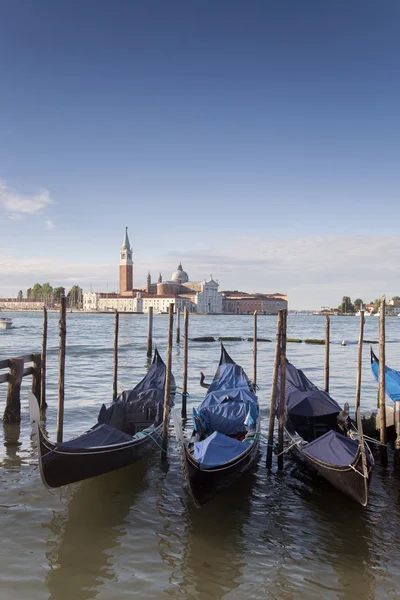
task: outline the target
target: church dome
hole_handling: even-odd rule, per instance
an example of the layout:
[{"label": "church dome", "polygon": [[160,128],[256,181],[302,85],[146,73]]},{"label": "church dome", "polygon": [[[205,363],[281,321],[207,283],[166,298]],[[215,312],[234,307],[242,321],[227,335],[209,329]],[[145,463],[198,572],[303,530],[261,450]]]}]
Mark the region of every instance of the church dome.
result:
[{"label": "church dome", "polygon": [[172,275],[172,276],[171,280],[175,282],[180,282],[185,283],[189,281],[189,279],[188,274],[184,271],[183,270],[182,265],[180,262],[177,269]]}]

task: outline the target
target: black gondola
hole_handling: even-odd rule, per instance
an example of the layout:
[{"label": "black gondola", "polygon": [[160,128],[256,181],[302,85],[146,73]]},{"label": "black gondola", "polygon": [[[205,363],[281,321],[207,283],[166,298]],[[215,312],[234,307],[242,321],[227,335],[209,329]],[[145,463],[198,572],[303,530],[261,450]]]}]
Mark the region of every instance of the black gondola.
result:
[{"label": "black gondola", "polygon": [[[289,450],[297,464],[311,474],[318,474],[339,490],[365,506],[368,501],[368,491],[374,460],[368,445],[359,437],[358,432],[351,424],[348,415],[328,393],[315,386],[303,373],[288,362],[286,368],[286,388],[285,392],[286,410],[286,425],[285,429]],[[279,389],[277,397],[279,400]]]},{"label": "black gondola", "polygon": [[191,495],[197,507],[203,505],[219,492],[228,487],[243,473],[252,467],[257,457],[259,445],[260,416],[257,397],[253,392],[252,387],[243,369],[234,362],[222,345],[219,366],[205,398],[198,408],[193,410],[194,430],[189,440],[184,437],[177,412],[173,411],[176,434],[182,448],[184,467]]},{"label": "black gondola", "polygon": [[[138,460],[152,448],[160,445],[163,416],[163,410],[166,370],[165,364],[156,349],[152,363],[145,377],[135,388],[122,392],[108,408],[103,404],[98,416],[98,421],[91,429],[67,442],[57,443],[50,441],[46,436],[39,422],[39,415],[37,402],[34,396],[30,395],[31,422],[37,425],[39,464],[43,483],[50,488],[58,487],[112,471],[126,466]],[[175,382],[172,376],[170,404],[172,407],[175,393]]]}]

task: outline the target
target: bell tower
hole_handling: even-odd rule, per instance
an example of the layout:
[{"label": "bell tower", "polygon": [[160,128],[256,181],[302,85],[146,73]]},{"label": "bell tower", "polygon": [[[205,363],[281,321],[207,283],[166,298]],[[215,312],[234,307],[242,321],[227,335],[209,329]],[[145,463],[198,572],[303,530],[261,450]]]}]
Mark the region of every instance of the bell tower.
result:
[{"label": "bell tower", "polygon": [[133,287],[133,269],[132,252],[128,236],[127,227],[126,229],[122,247],[120,253],[120,294],[132,291]]}]

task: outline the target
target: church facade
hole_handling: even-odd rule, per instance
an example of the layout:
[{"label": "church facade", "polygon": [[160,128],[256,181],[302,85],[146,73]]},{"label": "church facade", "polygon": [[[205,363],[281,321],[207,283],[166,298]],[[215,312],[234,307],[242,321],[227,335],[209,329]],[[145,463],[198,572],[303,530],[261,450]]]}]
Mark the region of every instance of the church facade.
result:
[{"label": "church facade", "polygon": [[156,282],[153,284],[150,271],[147,276],[146,285],[134,287],[132,250],[130,245],[127,227],[120,253],[119,278],[119,294],[109,294],[92,292],[83,294],[83,309],[89,311],[100,311],[117,310],[121,312],[132,312],[147,313],[149,308],[153,308],[154,313],[164,313],[168,311],[169,304],[173,303],[176,309],[183,311],[185,307],[191,312],[210,314],[223,313],[223,299],[218,290],[219,286],[218,282],[211,275],[209,280],[205,279],[201,281],[190,281],[188,274],[184,271],[181,262],[169,281],[164,281],[160,272]]}]

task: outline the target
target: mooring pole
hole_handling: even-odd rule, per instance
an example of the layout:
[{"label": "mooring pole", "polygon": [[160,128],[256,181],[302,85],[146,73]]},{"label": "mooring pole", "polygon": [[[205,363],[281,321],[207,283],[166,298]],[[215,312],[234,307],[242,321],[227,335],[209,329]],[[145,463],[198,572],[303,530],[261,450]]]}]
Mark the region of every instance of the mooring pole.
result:
[{"label": "mooring pole", "polygon": [[325,332],[325,367],[324,372],[325,370],[325,379],[324,383],[325,391],[329,394],[329,361],[330,339],[330,319],[329,315],[326,315]]},{"label": "mooring pole", "polygon": [[183,369],[182,402],[182,409],[181,414],[182,418],[187,418],[187,389],[188,367],[188,333],[189,311],[185,305],[184,312],[184,338]]},{"label": "mooring pole", "polygon": [[280,397],[279,410],[278,433],[278,470],[283,470],[283,454],[284,430],[286,411],[286,401],[285,397],[286,385],[286,350],[287,316],[287,309],[284,309],[282,316],[281,339],[280,366]]},{"label": "mooring pole", "polygon": [[176,324],[176,343],[179,344],[180,342],[180,309],[178,306],[176,309],[176,315],[177,319]]},{"label": "mooring pole", "polygon": [[254,318],[253,349],[253,380],[252,382],[254,386],[256,386],[257,378],[257,311],[258,310],[254,311]]},{"label": "mooring pole", "polygon": [[43,310],[43,330],[42,349],[41,372],[41,385],[40,404],[40,408],[42,412],[47,408],[46,397],[46,369],[47,347],[47,334],[48,322],[47,309],[44,305]]},{"label": "mooring pole", "polygon": [[147,357],[151,357],[152,355],[152,340],[153,320],[153,308],[151,305],[148,309],[148,327],[147,348]]},{"label": "mooring pole", "polygon": [[60,307],[59,330],[60,339],[59,354],[59,367],[58,390],[58,403],[57,426],[57,442],[62,442],[63,438],[64,399],[65,371],[66,336],[66,297],[62,296],[60,299]]},{"label": "mooring pole", "polygon": [[276,337],[275,356],[273,372],[271,397],[269,422],[268,439],[266,466],[270,470],[272,466],[272,458],[274,442],[274,430],[277,399],[277,388],[279,367],[280,355],[281,329],[282,323],[282,310],[278,310],[278,315],[276,333]]},{"label": "mooring pole", "polygon": [[363,435],[363,431],[361,417],[360,401],[361,395],[362,362],[362,351],[363,343],[364,325],[365,321],[364,316],[364,311],[360,309],[360,329],[358,343],[357,375],[356,384],[356,390],[355,411],[358,434],[359,444],[361,455],[363,472],[364,476],[365,493],[368,494],[368,484],[367,480],[368,468]]},{"label": "mooring pole", "polygon": [[386,391],[385,386],[385,322],[386,300],[384,295],[381,300],[379,322],[379,340],[380,344],[379,361],[379,405],[380,427],[380,447],[381,463],[385,468],[388,464],[387,447],[386,417],[385,398]]},{"label": "mooring pole", "polygon": [[399,401],[394,401],[394,421],[395,427],[396,437],[394,445],[394,465],[396,469],[400,469],[400,406]]},{"label": "mooring pole", "polygon": [[171,374],[172,356],[173,325],[174,305],[172,302],[169,306],[168,338],[167,352],[166,375],[164,398],[163,426],[162,441],[162,449],[161,456],[162,460],[166,460],[168,441],[168,427],[170,407]]},{"label": "mooring pole", "polygon": [[114,339],[114,359],[113,382],[113,401],[115,401],[117,397],[117,389],[118,367],[118,345],[119,323],[119,315],[118,310],[115,310],[115,316]]},{"label": "mooring pole", "polygon": [[9,377],[7,391],[5,413],[4,411],[3,422],[9,424],[20,423],[20,392],[24,368],[24,358],[13,358],[8,360],[9,366]]},{"label": "mooring pole", "polygon": [[358,352],[357,369],[356,392],[356,397],[355,406],[356,418],[357,416],[357,412],[360,407],[361,386],[362,364],[362,348],[363,344],[364,322],[365,322],[364,315],[364,311],[360,311],[360,328],[358,344]]}]

